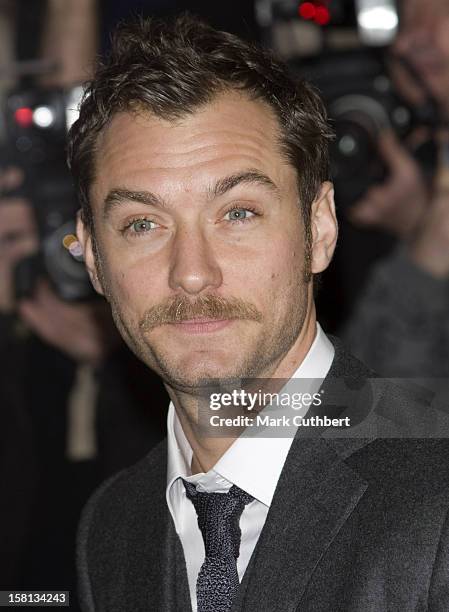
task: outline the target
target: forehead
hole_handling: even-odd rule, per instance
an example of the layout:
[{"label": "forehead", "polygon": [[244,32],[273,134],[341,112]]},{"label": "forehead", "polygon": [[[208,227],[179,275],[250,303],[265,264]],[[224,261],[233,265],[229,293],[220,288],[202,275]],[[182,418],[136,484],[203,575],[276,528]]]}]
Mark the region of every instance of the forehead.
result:
[{"label": "forehead", "polygon": [[200,182],[210,175],[247,168],[256,168],[267,173],[294,172],[285,159],[281,149],[279,123],[272,109],[266,103],[251,100],[241,94],[232,92],[222,95],[206,106],[175,121],[167,121],[146,112],[125,112],[115,115],[98,139],[95,158],[96,177],[92,188],[94,199],[112,187],[121,184],[131,185],[147,180],[153,184],[158,181],[166,182],[172,180],[171,190],[185,188],[186,182]]}]

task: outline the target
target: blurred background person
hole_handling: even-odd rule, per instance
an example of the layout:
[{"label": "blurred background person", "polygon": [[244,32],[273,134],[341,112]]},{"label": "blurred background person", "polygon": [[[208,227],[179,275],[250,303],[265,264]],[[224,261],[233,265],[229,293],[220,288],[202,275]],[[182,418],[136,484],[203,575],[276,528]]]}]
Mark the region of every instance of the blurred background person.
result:
[{"label": "blurred background person", "polygon": [[343,336],[355,354],[382,375],[416,377],[447,376],[449,365],[448,268],[447,140],[449,86],[449,4],[444,0],[355,0],[325,1],[303,1],[295,4],[270,2],[270,12],[261,10],[267,3],[258,4],[265,25],[262,31],[267,41],[287,57],[293,70],[315,82],[325,98],[336,136],[332,149],[332,163],[340,234],[333,262],[322,278],[317,299],[318,310],[329,331]]},{"label": "blurred background person", "polygon": [[[383,134],[379,142],[379,149],[388,169],[387,180],[368,189],[363,198],[352,209],[350,215],[353,223],[384,229],[397,237],[397,247],[392,254],[376,264],[367,280],[363,293],[355,307],[344,334],[354,353],[382,374],[394,376],[425,377],[447,377],[449,372],[449,139],[447,130],[449,115],[449,4],[443,0],[408,0],[402,3],[401,28],[390,52],[392,74],[396,87],[414,108],[421,107],[429,97],[435,101],[439,120],[432,130],[422,130],[407,141],[400,142],[391,131]],[[425,164],[413,157],[413,147],[425,139],[434,141],[438,153],[430,180]]]}]

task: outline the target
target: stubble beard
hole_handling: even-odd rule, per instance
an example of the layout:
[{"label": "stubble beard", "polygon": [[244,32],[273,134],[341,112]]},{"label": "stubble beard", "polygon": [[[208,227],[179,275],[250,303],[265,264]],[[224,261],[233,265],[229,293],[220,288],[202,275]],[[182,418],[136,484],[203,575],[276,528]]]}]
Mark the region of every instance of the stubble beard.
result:
[{"label": "stubble beard", "polygon": [[[255,378],[267,378],[272,376],[278,365],[289,351],[301,333],[307,314],[307,287],[298,285],[296,296],[290,295],[291,309],[287,308],[283,318],[270,335],[264,327],[259,333],[256,342],[245,351],[246,354],[239,359],[237,355],[232,355],[230,361],[233,365],[226,369],[222,368],[218,371],[215,365],[205,363],[199,366],[196,372],[186,372],[177,361],[154,347],[147,333],[141,331],[140,326],[128,325],[118,303],[109,295],[109,299],[115,323],[125,341],[134,354],[151,369],[157,372],[168,386],[176,390],[194,395],[202,395],[205,389],[219,381]],[[263,321],[259,323],[248,323],[257,326],[264,325]]]}]

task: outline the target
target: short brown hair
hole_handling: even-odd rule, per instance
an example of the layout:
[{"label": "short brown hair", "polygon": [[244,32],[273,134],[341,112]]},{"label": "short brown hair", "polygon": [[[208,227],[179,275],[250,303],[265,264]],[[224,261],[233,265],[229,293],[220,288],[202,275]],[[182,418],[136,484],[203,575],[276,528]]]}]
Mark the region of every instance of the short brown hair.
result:
[{"label": "short brown hair", "polygon": [[87,86],[80,108],[79,117],[70,130],[68,142],[68,162],[73,174],[85,225],[94,233],[93,218],[88,195],[95,171],[94,156],[98,135],[116,113],[137,108],[147,110],[155,116],[173,120],[193,112],[210,101],[221,92],[236,90],[246,92],[251,98],[265,101],[275,113],[281,129],[280,143],[285,156],[298,172],[298,188],[306,229],[310,223],[310,208],[321,184],[329,176],[328,142],[332,135],[321,98],[308,83],[293,78],[284,63],[277,60],[271,52],[244,41],[229,33],[219,31],[188,15],[181,15],[171,22],[140,18],[119,25],[113,34],[111,51],[107,58],[98,64],[92,80]]}]

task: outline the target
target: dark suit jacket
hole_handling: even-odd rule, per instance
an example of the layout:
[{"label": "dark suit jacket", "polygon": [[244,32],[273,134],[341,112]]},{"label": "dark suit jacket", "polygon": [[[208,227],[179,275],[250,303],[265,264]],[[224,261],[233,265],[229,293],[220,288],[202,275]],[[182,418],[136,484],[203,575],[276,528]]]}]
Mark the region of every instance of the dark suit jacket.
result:
[{"label": "dark suit jacket", "polygon": [[[337,343],[335,359],[324,387],[326,393],[331,392],[333,379],[346,380],[347,398],[342,400],[335,392],[331,405],[354,418],[365,411],[363,422],[349,437],[336,437],[328,430],[317,435],[300,428],[293,442],[279,480],[266,522],[243,579],[232,612],[416,612],[426,610],[445,612],[449,611],[449,545],[447,516],[449,507],[449,442],[445,439],[385,438],[388,418],[393,426],[412,421],[411,430],[423,411],[423,398],[414,398],[399,388],[389,387],[382,402],[365,380],[372,374]],[[166,504],[166,445],[164,441],[141,462],[104,484],[86,507],[79,532],[78,561],[82,607],[85,612],[183,612],[191,610],[183,551]]]}]

